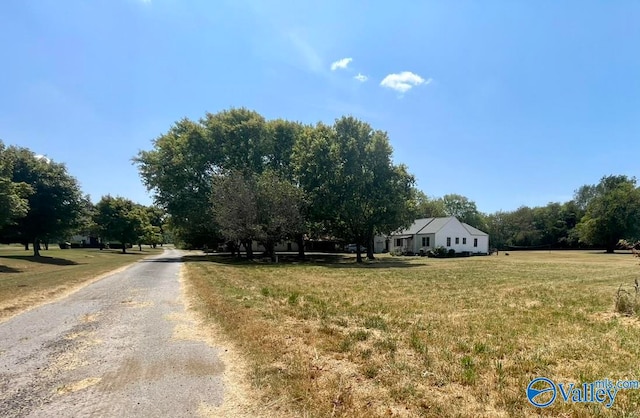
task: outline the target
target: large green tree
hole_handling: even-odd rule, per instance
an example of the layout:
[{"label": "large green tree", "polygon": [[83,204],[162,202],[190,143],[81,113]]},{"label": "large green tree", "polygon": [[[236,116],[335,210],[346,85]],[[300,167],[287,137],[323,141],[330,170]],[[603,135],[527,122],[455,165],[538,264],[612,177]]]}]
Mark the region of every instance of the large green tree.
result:
[{"label": "large green tree", "polygon": [[0,140],[0,228],[18,218],[24,217],[27,213],[29,208],[28,203],[28,197],[33,191],[31,187],[25,183],[17,183],[13,181],[13,170],[14,164],[12,156],[6,152],[3,142]]},{"label": "large green tree", "polygon": [[[414,180],[403,165],[396,166],[391,162],[392,151],[386,132],[375,131],[366,123],[351,117],[341,117],[331,127],[321,124],[307,131],[296,145],[294,155],[298,181],[310,198],[310,204],[314,207],[313,218],[326,221],[336,236],[363,246],[368,244],[368,255],[373,258],[372,243],[374,234],[390,232],[411,222],[415,214]],[[357,262],[363,261],[358,247]]]},{"label": "large green tree", "polygon": [[634,241],[640,238],[640,191],[636,186],[636,179],[621,175],[610,175],[602,178],[598,185],[596,185],[586,207],[586,212],[577,226],[579,236],[581,241],[592,245],[603,245],[608,253],[613,253],[620,239]]},{"label": "large green tree", "polygon": [[35,257],[40,255],[40,242],[63,237],[71,231],[78,227],[83,210],[82,195],[77,180],[68,173],[64,164],[54,162],[47,158],[35,155],[32,151],[25,148],[15,147],[9,147],[4,151],[13,163],[11,171],[11,182],[27,184],[33,192],[27,197],[29,209],[25,216],[16,219],[14,224],[6,226],[3,234],[9,235],[14,239],[25,244],[32,243]]},{"label": "large green tree", "polygon": [[154,148],[149,151],[141,151],[134,160],[138,167],[144,183],[148,189],[153,192],[156,203],[166,211],[170,218],[173,233],[189,246],[201,246],[205,244],[214,244],[222,235],[213,220],[211,200],[212,183],[215,177],[232,171],[239,172],[246,178],[260,173],[269,168],[284,178],[290,178],[291,149],[303,127],[299,124],[282,120],[266,121],[259,113],[243,108],[226,110],[215,114],[208,113],[197,122],[186,119],[179,121],[166,133],[153,141]]},{"label": "large green tree", "polygon": [[147,189],[153,192],[156,204],[169,214],[172,231],[179,240],[191,246],[200,246],[215,241],[218,232],[211,221],[212,217],[210,203],[211,179],[220,161],[220,146],[214,143],[201,124],[187,119],[182,119],[170,128],[168,132],[153,141],[154,149],[140,152],[134,161],[138,166],[141,177]]}]

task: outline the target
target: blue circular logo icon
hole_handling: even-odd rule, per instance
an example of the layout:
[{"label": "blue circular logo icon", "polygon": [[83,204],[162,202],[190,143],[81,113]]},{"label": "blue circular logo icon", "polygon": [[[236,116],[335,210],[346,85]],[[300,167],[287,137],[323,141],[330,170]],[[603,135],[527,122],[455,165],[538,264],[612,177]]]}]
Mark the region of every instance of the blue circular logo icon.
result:
[{"label": "blue circular logo icon", "polygon": [[[535,407],[544,408],[552,404],[556,400],[557,391],[554,382],[547,378],[543,377],[538,377],[530,382],[527,388],[527,397],[530,403]],[[549,393],[550,393],[550,398],[547,396],[540,396]]]}]

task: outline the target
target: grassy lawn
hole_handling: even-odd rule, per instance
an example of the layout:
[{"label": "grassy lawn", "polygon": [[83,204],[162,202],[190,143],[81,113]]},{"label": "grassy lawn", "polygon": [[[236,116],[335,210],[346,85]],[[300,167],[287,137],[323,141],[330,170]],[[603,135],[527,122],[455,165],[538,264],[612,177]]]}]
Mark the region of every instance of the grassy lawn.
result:
[{"label": "grassy lawn", "polygon": [[124,266],[151,254],[160,253],[162,249],[153,249],[143,248],[142,253],[135,248],[127,250],[128,254],[120,254],[121,250],[75,249],[60,250],[51,246],[49,250],[41,250],[42,257],[36,258],[32,257],[32,250],[26,252],[22,246],[14,246],[0,245],[0,321],[16,313],[64,294],[72,290],[102,274]]},{"label": "grassy lawn", "polygon": [[364,266],[356,266],[352,257],[320,262],[270,264],[239,262],[217,256],[188,256],[186,276],[200,299],[199,308],[236,343],[251,364],[252,384],[265,394],[264,402],[284,415],[307,416],[418,416],[441,417],[470,416],[640,416],[640,390],[619,391],[610,410],[601,405],[568,403],[558,397],[553,405],[543,410],[529,405],[525,392],[530,380],[541,375],[562,384],[588,382],[607,378],[640,380],[640,320],[613,314],[615,292],[621,283],[631,285],[640,274],[639,261],[628,254],[611,255],[583,252],[545,252],[519,252],[500,256],[447,259],[406,258],[385,256]]}]

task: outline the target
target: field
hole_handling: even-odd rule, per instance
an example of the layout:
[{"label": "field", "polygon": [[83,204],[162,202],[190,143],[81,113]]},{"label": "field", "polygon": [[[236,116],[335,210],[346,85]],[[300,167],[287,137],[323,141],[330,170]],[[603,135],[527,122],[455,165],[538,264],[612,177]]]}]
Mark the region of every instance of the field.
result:
[{"label": "field", "polygon": [[9,317],[21,311],[63,295],[90,281],[94,280],[101,275],[124,266],[149,255],[161,252],[161,248],[156,250],[145,248],[140,253],[137,248],[127,250],[128,254],[121,254],[119,250],[77,249],[60,250],[57,246],[41,251],[42,257],[36,258],[32,257],[32,251],[26,251],[20,246],[0,245],[0,321]]},{"label": "field", "polygon": [[639,416],[640,390],[620,390],[609,410],[601,404],[564,402],[560,397],[549,407],[541,410],[529,404],[525,391],[531,379],[541,376],[568,383],[640,378],[640,320],[613,313],[616,290],[623,283],[631,288],[640,273],[639,260],[626,253],[609,255],[592,252],[518,252],[508,255],[450,259],[382,256],[377,260],[358,267],[352,257],[274,264],[238,261],[218,256],[188,256],[186,278],[200,299],[197,308],[232,341],[248,361],[251,382],[266,410],[282,416],[426,416],[430,417],[505,416]]}]

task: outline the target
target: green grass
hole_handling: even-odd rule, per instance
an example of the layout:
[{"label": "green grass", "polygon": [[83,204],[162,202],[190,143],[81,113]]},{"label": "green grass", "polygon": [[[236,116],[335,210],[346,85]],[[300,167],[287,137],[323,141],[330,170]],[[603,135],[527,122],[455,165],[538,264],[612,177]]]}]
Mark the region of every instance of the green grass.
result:
[{"label": "green grass", "polygon": [[603,379],[640,379],[640,321],[614,313],[614,299],[620,283],[631,284],[640,272],[638,261],[628,254],[546,252],[518,252],[505,256],[439,259],[385,257],[358,267],[351,258],[332,262],[275,264],[238,262],[214,256],[189,258],[186,275],[200,296],[201,309],[239,345],[251,364],[253,382],[270,399],[281,399],[283,409],[300,416],[384,416],[388,415],[448,417],[463,416],[639,416],[640,391],[621,391],[611,409],[589,404],[573,404],[558,400],[550,407],[540,411],[529,404],[524,393],[530,380],[541,375],[560,382],[580,382]]},{"label": "green grass", "polygon": [[126,255],[119,250],[75,249],[61,250],[52,246],[47,250],[41,250],[41,257],[32,257],[32,250],[26,252],[22,246],[0,245],[0,320],[65,293],[100,275],[131,263],[151,254],[160,253],[162,249],[151,249],[143,248],[142,252],[129,248]]}]

